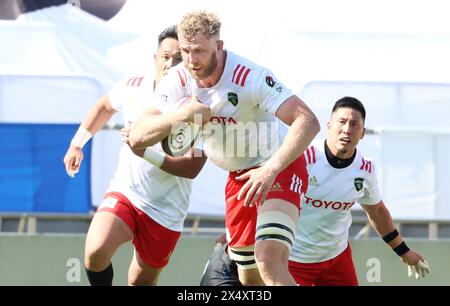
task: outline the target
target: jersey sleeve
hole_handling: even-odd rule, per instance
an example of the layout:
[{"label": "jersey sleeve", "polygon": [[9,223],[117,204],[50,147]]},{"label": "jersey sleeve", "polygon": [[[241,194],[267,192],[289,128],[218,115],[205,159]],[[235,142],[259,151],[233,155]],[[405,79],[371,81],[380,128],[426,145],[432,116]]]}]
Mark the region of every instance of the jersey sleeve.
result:
[{"label": "jersey sleeve", "polygon": [[282,104],[290,97],[294,95],[291,90],[284,85],[276,78],[272,72],[266,69],[262,69],[257,75],[258,80],[255,82],[256,88],[254,88],[255,97],[258,104],[259,108],[275,115],[276,112],[280,106]]},{"label": "jersey sleeve", "polygon": [[136,97],[142,93],[148,91],[149,93],[153,92],[151,87],[148,88],[149,78],[148,76],[138,75],[128,75],[116,83],[110,91],[108,95],[109,101],[111,105],[116,111],[120,111],[128,104],[135,102]]},{"label": "jersey sleeve", "polygon": [[152,106],[158,109],[161,113],[165,113],[173,110],[175,106],[177,101],[186,96],[186,79],[182,78],[184,72],[181,72],[181,68],[175,67],[170,69],[168,74],[164,76],[156,88],[154,98],[152,102]]},{"label": "jersey sleeve", "polygon": [[126,88],[124,84],[126,84],[125,79],[125,78],[116,83],[109,92],[108,95],[109,101],[113,109],[117,110],[115,111],[119,111],[121,110],[123,106],[123,102],[126,97]]},{"label": "jersey sleeve", "polygon": [[368,175],[366,179],[363,184],[363,195],[359,200],[358,202],[363,205],[374,205],[378,204],[381,200],[381,195],[379,191],[377,179],[375,170],[375,166],[373,161],[370,161],[370,172],[368,172]]}]

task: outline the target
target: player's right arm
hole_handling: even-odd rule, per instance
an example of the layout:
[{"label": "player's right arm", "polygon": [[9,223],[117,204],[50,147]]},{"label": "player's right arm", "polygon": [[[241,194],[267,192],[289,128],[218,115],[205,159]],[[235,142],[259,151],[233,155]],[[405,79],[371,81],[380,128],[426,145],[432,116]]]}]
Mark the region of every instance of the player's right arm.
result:
[{"label": "player's right arm", "polygon": [[130,147],[134,150],[141,149],[154,145],[162,140],[169,135],[172,127],[176,122],[184,121],[184,118],[177,112],[171,112],[163,114],[160,110],[154,107],[149,107],[134,123],[130,125],[129,142]]},{"label": "player's right arm", "polygon": [[130,126],[129,142],[132,149],[140,149],[152,146],[161,141],[170,134],[173,125],[180,122],[194,122],[194,115],[199,113],[202,118],[209,118],[210,110],[208,106],[204,105],[194,98],[193,98],[192,102],[175,110],[163,113],[154,107],[150,107],[141,115],[139,119]]},{"label": "player's right arm", "polygon": [[192,121],[195,113],[209,113],[209,107],[197,102],[189,103],[183,107],[177,108],[176,104],[183,98],[191,95],[187,90],[186,80],[181,78],[181,74],[179,68],[175,67],[170,70],[168,74],[161,81],[158,85],[149,107],[142,114],[130,127],[129,139],[129,143],[132,149],[146,148],[152,146],[161,141],[170,134],[173,125],[179,122],[187,122]]},{"label": "player's right arm", "polygon": [[104,126],[116,111],[112,106],[107,95],[101,97],[98,101],[90,110],[82,122],[69,147],[64,158],[64,162],[67,174],[72,177],[79,171],[83,157],[83,153],[82,149],[89,139]]}]

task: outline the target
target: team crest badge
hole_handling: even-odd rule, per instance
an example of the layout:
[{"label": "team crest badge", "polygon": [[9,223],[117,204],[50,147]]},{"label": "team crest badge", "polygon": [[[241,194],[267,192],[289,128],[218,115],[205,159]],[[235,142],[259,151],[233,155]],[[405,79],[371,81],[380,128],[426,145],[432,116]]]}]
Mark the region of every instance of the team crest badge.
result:
[{"label": "team crest badge", "polygon": [[232,105],[236,107],[236,106],[238,103],[238,97],[236,93],[230,92],[228,94],[228,100]]},{"label": "team crest badge", "polygon": [[364,179],[362,178],[355,178],[354,183],[355,187],[358,192],[363,188],[363,183]]}]

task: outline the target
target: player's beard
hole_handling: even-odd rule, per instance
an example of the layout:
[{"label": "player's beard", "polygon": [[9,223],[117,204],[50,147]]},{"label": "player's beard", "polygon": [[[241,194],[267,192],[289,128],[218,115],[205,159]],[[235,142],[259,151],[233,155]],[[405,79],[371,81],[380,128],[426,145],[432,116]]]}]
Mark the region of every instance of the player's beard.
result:
[{"label": "player's beard", "polygon": [[191,74],[195,79],[199,80],[203,80],[209,77],[215,70],[217,66],[217,55],[216,51],[214,51],[211,56],[209,61],[208,64],[204,66],[201,71],[197,72],[190,69],[189,69]]},{"label": "player's beard", "polygon": [[340,148],[342,149],[338,149],[338,153],[342,155],[344,155],[348,153],[349,151],[349,150],[345,148]]}]

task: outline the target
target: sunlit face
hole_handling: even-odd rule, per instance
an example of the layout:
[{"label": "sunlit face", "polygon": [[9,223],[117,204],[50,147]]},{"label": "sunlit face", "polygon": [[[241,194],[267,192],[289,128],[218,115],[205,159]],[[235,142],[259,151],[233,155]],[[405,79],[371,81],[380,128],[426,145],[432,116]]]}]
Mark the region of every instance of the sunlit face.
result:
[{"label": "sunlit face", "polygon": [[158,83],[164,75],[166,75],[169,69],[170,68],[176,65],[182,61],[181,53],[180,52],[179,45],[177,40],[173,38],[165,38],[161,43],[155,55],[156,77],[156,83]]},{"label": "sunlit face", "polygon": [[184,64],[194,79],[199,80],[203,80],[209,77],[216,70],[218,63],[218,52],[221,52],[222,45],[222,41],[218,40],[217,37],[213,36],[209,38],[199,32],[193,38],[188,40],[180,32],[179,39],[180,48]]},{"label": "sunlit face", "polygon": [[358,143],[364,136],[365,130],[364,125],[364,121],[360,112],[351,108],[345,107],[336,110],[332,115],[330,122],[327,123],[328,131],[327,144],[333,154],[338,157],[343,159],[350,158],[353,154]]}]

